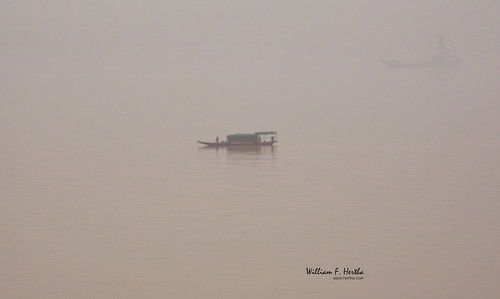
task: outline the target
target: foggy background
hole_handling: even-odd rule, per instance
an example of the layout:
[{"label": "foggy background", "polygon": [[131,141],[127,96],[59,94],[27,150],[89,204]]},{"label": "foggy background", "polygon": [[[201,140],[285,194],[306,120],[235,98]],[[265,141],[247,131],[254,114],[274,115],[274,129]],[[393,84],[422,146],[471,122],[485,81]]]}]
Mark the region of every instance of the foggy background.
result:
[{"label": "foggy background", "polygon": [[[443,0],[403,1],[222,1],[40,0],[0,1],[0,297],[88,297],[87,289],[96,297],[147,295],[154,297],[219,297],[223,289],[229,297],[284,297],[333,294],[385,298],[493,296],[497,289],[499,238],[498,228],[500,93],[500,2]],[[251,155],[198,150],[197,140],[214,140],[216,135],[277,130],[279,143],[275,150]],[[459,68],[390,69],[377,58],[428,59],[432,54],[432,44],[442,34],[450,53],[464,60]],[[368,268],[367,280],[354,285],[305,277],[304,266],[329,266],[335,262],[359,264]],[[255,195],[240,202],[239,189]],[[477,274],[471,278],[462,274],[463,269]],[[245,258],[253,250],[259,258]]]},{"label": "foggy background", "polygon": [[[414,139],[422,136],[440,138],[452,135],[494,135],[495,117],[490,106],[478,107],[473,100],[496,105],[496,79],[500,44],[498,14],[500,6],[496,1],[373,1],[368,2],[336,1],[270,1],[207,2],[149,1],[117,1],[1,1],[0,21],[2,56],[3,95],[2,124],[4,138],[17,138],[34,130],[72,128],[92,138],[107,131],[144,138],[182,134],[181,139],[215,138],[211,135],[257,130],[255,120],[259,119],[259,128],[278,130],[291,125],[294,129],[282,132],[285,141],[297,138],[310,142],[319,138],[361,140],[368,138]],[[408,59],[430,57],[433,44],[440,33],[444,36],[450,52],[465,60],[461,70],[396,72],[376,73],[383,67],[376,58],[381,56]],[[51,123],[34,125],[37,116]],[[464,117],[466,122],[453,126],[449,123]],[[25,99],[27,107],[19,108],[19,98]],[[52,109],[51,104],[62,102],[64,106]],[[447,94],[439,94],[439,88],[445,85]],[[422,94],[408,92],[416,87]],[[172,126],[177,120],[183,120],[182,125]],[[41,101],[26,101],[37,96]],[[433,78],[424,84],[421,78]]]}]

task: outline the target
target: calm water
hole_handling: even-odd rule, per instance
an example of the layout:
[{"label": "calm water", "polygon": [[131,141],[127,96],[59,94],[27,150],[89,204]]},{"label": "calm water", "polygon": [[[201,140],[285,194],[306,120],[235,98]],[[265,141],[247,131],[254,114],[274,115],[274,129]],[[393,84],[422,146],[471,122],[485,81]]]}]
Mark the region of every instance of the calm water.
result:
[{"label": "calm water", "polygon": [[[423,71],[392,71],[377,66],[341,72],[327,64],[307,61],[301,73],[293,75],[285,64],[272,65],[272,73],[254,87],[240,82],[265,69],[264,65],[239,65],[247,72],[227,74],[239,66],[223,65],[203,74],[144,71],[138,70],[93,74],[82,65],[57,66],[39,64],[40,73],[30,73],[20,67],[10,75],[3,75],[0,163],[0,293],[3,298],[136,298],[140,297],[173,298],[301,298],[309,296],[384,298],[493,298],[498,289],[500,238],[498,228],[500,177],[498,88],[490,75],[497,74],[496,68],[445,72]],[[279,144],[271,148],[233,150],[200,148],[195,142],[236,131],[279,130]],[[334,281],[331,276],[307,275],[305,268],[363,268],[363,281]],[[215,67],[207,60],[186,68]]]}]

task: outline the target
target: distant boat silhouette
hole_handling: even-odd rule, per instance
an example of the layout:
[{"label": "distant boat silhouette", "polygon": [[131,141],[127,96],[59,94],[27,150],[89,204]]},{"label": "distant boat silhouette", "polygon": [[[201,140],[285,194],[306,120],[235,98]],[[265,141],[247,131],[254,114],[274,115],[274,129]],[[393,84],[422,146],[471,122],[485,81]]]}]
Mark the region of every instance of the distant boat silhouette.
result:
[{"label": "distant boat silhouette", "polygon": [[[223,147],[246,146],[271,146],[277,142],[277,131],[269,131],[265,132],[256,132],[252,134],[233,134],[227,135],[227,141],[220,141],[218,136],[215,142],[199,141],[197,142],[207,146],[212,147]],[[266,140],[264,136],[269,136],[270,140]]]},{"label": "distant boat silhouette", "polygon": [[403,68],[433,67],[457,67],[461,65],[462,61],[458,57],[448,54],[448,51],[445,45],[443,36],[439,36],[437,44],[437,53],[428,60],[406,60],[400,59],[380,58],[381,61],[387,65],[392,67]]}]

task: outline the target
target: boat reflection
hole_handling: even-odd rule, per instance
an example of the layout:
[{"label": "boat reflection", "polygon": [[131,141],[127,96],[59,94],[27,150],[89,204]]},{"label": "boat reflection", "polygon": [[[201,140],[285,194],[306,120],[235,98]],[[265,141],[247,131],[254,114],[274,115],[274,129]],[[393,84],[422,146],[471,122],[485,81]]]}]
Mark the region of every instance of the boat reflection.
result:
[{"label": "boat reflection", "polygon": [[207,151],[226,152],[229,154],[262,154],[273,153],[277,152],[277,146],[242,146],[218,147],[204,146],[206,147],[201,147],[197,149],[200,151]]},{"label": "boat reflection", "polygon": [[199,148],[199,151],[207,154],[210,152],[214,155],[217,160],[222,159],[228,162],[235,162],[239,163],[252,161],[252,164],[258,161],[266,163],[277,158],[277,146],[237,146],[233,147],[203,147]]},{"label": "boat reflection", "polygon": [[227,150],[230,153],[271,153],[275,152],[276,147],[272,146],[270,147],[250,146],[240,146],[236,147],[228,147]]}]

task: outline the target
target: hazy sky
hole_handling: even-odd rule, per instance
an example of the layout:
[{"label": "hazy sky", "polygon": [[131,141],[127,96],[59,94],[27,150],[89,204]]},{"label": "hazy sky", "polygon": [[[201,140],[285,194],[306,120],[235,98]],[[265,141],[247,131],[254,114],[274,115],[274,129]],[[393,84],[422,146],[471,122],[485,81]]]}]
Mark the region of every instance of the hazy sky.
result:
[{"label": "hazy sky", "polygon": [[245,47],[254,46],[287,47],[310,46],[341,50],[361,54],[381,54],[399,49],[410,51],[427,49],[429,40],[440,33],[446,36],[453,48],[462,51],[497,51],[500,45],[498,16],[500,12],[499,1],[413,0],[408,1],[386,0],[364,1],[220,1],[169,1],[91,0],[69,1],[53,0],[9,1],[1,0],[0,5],[0,27],[2,31],[28,31],[37,29],[43,32],[68,32],[77,27],[82,31],[106,32],[109,36],[120,34],[139,36],[150,42],[172,43],[211,47],[238,46]]},{"label": "hazy sky", "polygon": [[[496,105],[496,79],[500,48],[500,1],[421,0],[417,1],[376,0],[372,1],[248,1],[184,1],[80,0],[0,1],[0,40],[4,51],[0,62],[11,80],[27,80],[31,74],[40,74],[40,79],[30,81],[33,93],[43,91],[44,80],[54,85],[46,92],[49,99],[63,99],[67,96],[87,102],[91,99],[101,99],[100,103],[111,103],[148,122],[157,111],[173,111],[170,119],[206,119],[204,125],[192,123],[188,126],[201,127],[207,131],[229,133],[225,130],[274,130],[296,118],[317,130],[352,125],[352,119],[359,118],[372,121],[359,128],[359,132],[368,132],[376,124],[387,122],[387,129],[378,133],[386,135],[413,111],[426,111],[427,107],[413,107],[410,98],[447,99],[456,102],[456,97],[482,98],[490,107]],[[408,78],[386,73],[381,76],[361,68],[383,66],[373,57],[384,56],[413,59],[430,57],[432,44],[441,33],[450,51],[465,61],[459,76],[449,83],[433,74],[422,74],[422,78],[411,77],[416,73],[407,73]],[[396,112],[390,107],[368,111],[361,117],[359,107],[367,107],[375,96],[401,103],[401,98],[407,99],[405,108]],[[102,76],[132,76],[128,80],[104,83]],[[10,84],[4,92],[15,103],[15,84]],[[132,104],[140,100],[145,112],[123,104],[127,98]],[[258,113],[268,121],[256,129],[254,115]],[[116,109],[109,108],[103,119],[114,118]],[[464,106],[464,111],[480,111],[478,118],[483,119],[480,108]],[[100,88],[86,86],[91,77]],[[422,116],[414,115],[413,121],[420,124]],[[436,114],[434,125],[438,125],[441,114]],[[447,113],[447,104],[442,102],[441,110]],[[242,116],[247,117],[246,124],[240,124]],[[422,84],[421,80],[428,80],[429,87]],[[479,65],[473,72],[466,68]],[[470,123],[464,123],[463,128],[471,128]],[[193,139],[201,133],[191,132]],[[6,117],[16,119],[14,113]],[[446,116],[459,119],[459,115]]]}]

